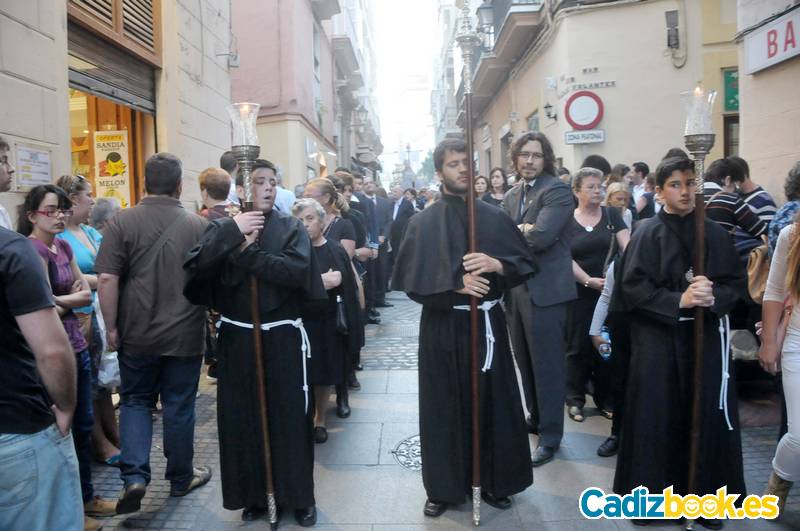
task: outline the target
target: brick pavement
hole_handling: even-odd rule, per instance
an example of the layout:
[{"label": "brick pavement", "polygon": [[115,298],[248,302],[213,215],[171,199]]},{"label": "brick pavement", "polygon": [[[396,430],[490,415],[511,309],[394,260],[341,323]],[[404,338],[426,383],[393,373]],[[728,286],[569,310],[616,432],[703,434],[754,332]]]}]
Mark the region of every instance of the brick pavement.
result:
[{"label": "brick pavement", "polygon": [[[328,443],[316,447],[315,479],[320,528],[353,531],[404,531],[470,529],[468,505],[454,508],[437,520],[426,519],[420,514],[424,497],[419,472],[400,467],[394,453],[401,441],[418,433],[416,379],[418,306],[398,294],[390,294],[389,299],[396,306],[382,310],[382,325],[367,327],[367,346],[361,355],[365,370],[359,374],[363,391],[351,394],[352,418],[340,420],[330,413]],[[483,529],[512,530],[542,529],[547,530],[634,529],[628,522],[584,521],[577,512],[576,497],[588,484],[609,487],[613,476],[613,460],[598,458],[594,452],[608,432],[608,421],[587,408],[588,418],[582,425],[566,420],[566,436],[556,461],[535,471],[535,485],[517,497],[512,511],[499,511],[484,506]],[[160,414],[154,415],[154,438],[152,452],[153,478],[139,513],[107,519],[105,529],[195,529],[200,530],[265,529],[264,523],[243,524],[237,511],[225,511],[221,506],[215,403],[215,387],[202,378],[197,403],[195,463],[210,465],[215,473],[209,485],[179,499],[168,497],[169,485],[163,478],[166,461],[163,456]],[[743,438],[746,480],[750,493],[760,493],[769,474],[776,441],[775,427],[745,428]],[[771,530],[800,529],[800,489],[795,489],[781,523],[730,522],[725,529]],[[116,469],[97,465],[94,470],[97,493],[114,499],[122,486]],[[296,529],[292,517],[284,516],[281,529]]]}]

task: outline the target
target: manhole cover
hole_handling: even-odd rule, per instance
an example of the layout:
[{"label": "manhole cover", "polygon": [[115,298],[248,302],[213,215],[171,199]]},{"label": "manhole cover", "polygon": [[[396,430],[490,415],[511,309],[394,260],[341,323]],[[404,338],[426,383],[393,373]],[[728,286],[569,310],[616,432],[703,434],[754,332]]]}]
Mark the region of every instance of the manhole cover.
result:
[{"label": "manhole cover", "polygon": [[420,435],[415,435],[401,440],[392,452],[396,461],[402,466],[410,470],[420,471],[422,466],[420,440]]}]

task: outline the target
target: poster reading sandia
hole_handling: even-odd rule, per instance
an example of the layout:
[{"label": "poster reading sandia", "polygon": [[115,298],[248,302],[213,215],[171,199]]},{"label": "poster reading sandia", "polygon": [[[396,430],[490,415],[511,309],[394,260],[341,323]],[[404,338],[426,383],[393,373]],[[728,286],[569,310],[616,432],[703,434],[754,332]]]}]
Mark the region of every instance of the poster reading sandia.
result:
[{"label": "poster reading sandia", "polygon": [[120,201],[122,207],[127,209],[130,205],[130,190],[128,136],[128,131],[97,131],[94,136],[95,184],[95,197],[113,197]]}]

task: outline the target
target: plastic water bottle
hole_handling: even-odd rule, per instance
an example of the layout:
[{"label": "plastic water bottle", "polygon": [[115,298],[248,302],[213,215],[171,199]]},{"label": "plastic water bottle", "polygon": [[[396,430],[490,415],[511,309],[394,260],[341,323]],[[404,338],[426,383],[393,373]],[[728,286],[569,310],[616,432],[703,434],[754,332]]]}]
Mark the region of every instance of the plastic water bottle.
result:
[{"label": "plastic water bottle", "polygon": [[600,345],[598,350],[601,356],[604,361],[608,361],[610,359],[612,352],[610,330],[606,325],[601,328],[601,337],[607,342]]}]

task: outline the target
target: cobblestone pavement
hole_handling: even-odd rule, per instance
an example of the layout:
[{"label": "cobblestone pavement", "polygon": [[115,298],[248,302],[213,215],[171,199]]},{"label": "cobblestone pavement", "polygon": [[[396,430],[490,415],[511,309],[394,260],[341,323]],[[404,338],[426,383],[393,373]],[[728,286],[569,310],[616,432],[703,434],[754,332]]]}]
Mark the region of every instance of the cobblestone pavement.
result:
[{"label": "cobblestone pavement", "polygon": [[[353,531],[405,531],[471,529],[469,505],[453,508],[436,520],[422,517],[423,491],[419,472],[399,466],[398,461],[415,461],[413,438],[418,433],[416,365],[419,306],[393,292],[388,299],[395,307],[382,309],[382,324],[367,328],[367,346],[361,355],[365,370],[359,374],[363,390],[351,394],[352,417],[343,421],[329,413],[329,442],[316,446],[315,484],[320,528]],[[484,506],[482,528],[494,530],[554,530],[634,529],[630,522],[585,521],[577,511],[577,496],[590,484],[609,489],[613,478],[614,460],[596,457],[595,450],[608,434],[609,422],[587,407],[588,419],[580,424],[566,420],[566,436],[555,461],[535,470],[535,486],[516,496],[512,511],[500,511]],[[180,498],[169,498],[169,483],[163,479],[166,463],[163,456],[160,414],[154,414],[154,437],[151,462],[153,479],[144,498],[141,513],[107,519],[105,529],[194,529],[198,530],[267,529],[264,521],[244,525],[239,512],[222,509],[215,409],[215,387],[202,377],[197,404],[197,424],[195,440],[195,464],[210,465],[215,473],[209,485]],[[763,492],[776,442],[776,427],[748,428],[742,433],[746,479],[749,493]],[[800,529],[800,489],[795,489],[781,523],[729,522],[725,529],[770,530]],[[115,499],[121,487],[117,469],[97,465],[93,471],[97,494]],[[291,516],[284,516],[280,529],[297,529]],[[660,526],[664,529],[679,529],[675,526]]]}]

